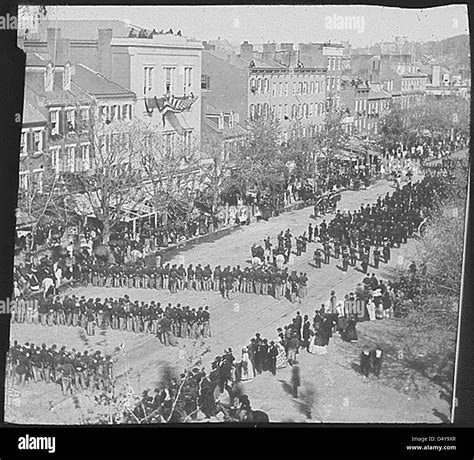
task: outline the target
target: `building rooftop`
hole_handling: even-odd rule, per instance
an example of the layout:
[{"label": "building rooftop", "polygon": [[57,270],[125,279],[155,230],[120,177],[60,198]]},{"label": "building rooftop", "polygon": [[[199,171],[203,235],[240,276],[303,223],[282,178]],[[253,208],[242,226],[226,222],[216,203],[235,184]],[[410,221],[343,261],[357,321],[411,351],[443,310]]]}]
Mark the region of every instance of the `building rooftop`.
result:
[{"label": "building rooftop", "polygon": [[368,96],[368,99],[380,99],[382,98],[387,99],[391,98],[391,94],[388,92],[387,92],[384,90],[379,91],[373,88],[370,88]]},{"label": "building rooftop", "polygon": [[24,124],[42,123],[46,124],[47,120],[45,116],[41,113],[40,109],[36,107],[35,101],[30,92],[26,89],[24,98],[24,102],[22,122]]},{"label": "building rooftop", "polygon": [[40,55],[41,54],[35,53],[27,53],[26,60],[26,66],[29,67],[45,67],[48,63],[49,62],[47,58]]},{"label": "building rooftop", "polygon": [[108,79],[98,72],[93,70],[82,64],[78,64],[74,66],[75,71],[71,78],[72,85],[85,92],[96,97],[105,96],[121,96],[136,97],[135,93],[128,89]]}]

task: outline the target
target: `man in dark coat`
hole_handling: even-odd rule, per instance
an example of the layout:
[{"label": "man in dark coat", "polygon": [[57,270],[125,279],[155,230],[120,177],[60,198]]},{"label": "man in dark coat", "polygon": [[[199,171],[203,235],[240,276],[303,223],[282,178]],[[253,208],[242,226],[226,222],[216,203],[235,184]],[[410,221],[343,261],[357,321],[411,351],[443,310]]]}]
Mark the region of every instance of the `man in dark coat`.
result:
[{"label": "man in dark coat", "polygon": [[270,343],[270,348],[269,346],[268,353],[269,369],[273,375],[276,375],[276,367],[278,352],[278,350],[273,340]]}]

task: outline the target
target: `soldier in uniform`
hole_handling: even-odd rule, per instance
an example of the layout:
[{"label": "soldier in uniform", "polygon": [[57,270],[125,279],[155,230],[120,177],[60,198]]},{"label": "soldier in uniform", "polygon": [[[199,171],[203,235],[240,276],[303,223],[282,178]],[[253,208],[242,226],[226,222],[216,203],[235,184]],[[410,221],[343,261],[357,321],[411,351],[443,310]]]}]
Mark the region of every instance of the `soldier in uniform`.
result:
[{"label": "soldier in uniform", "polygon": [[211,289],[212,269],[211,271],[210,265],[206,265],[203,270],[202,276],[203,278],[203,289],[206,291],[210,291]]},{"label": "soldier in uniform", "polygon": [[316,249],[314,252],[314,261],[316,268],[321,268],[322,256],[321,250],[320,249]]},{"label": "soldier in uniform", "polygon": [[339,259],[341,251],[341,243],[339,239],[337,238],[334,239],[334,244],[335,258],[338,259]]},{"label": "soldier in uniform", "polygon": [[342,253],[342,260],[343,270],[346,271],[347,271],[349,264],[350,253],[348,247],[346,246],[344,246]]},{"label": "soldier in uniform", "polygon": [[327,239],[323,244],[324,258],[324,262],[325,264],[329,264],[330,260],[330,255],[331,251],[329,242]]},{"label": "soldier in uniform", "polygon": [[387,263],[390,261],[391,255],[390,244],[387,238],[386,237],[382,248],[382,250],[385,263]]},{"label": "soldier in uniform", "polygon": [[205,338],[211,337],[210,320],[210,317],[209,306],[205,306],[203,311],[202,312],[203,335],[204,339]]},{"label": "soldier in uniform", "polygon": [[375,269],[377,269],[379,268],[380,256],[381,255],[379,245],[375,246],[374,251],[373,249],[374,265]]},{"label": "soldier in uniform", "polygon": [[362,252],[361,257],[361,263],[362,271],[363,273],[367,273],[367,271],[369,263],[369,254],[365,248]]}]

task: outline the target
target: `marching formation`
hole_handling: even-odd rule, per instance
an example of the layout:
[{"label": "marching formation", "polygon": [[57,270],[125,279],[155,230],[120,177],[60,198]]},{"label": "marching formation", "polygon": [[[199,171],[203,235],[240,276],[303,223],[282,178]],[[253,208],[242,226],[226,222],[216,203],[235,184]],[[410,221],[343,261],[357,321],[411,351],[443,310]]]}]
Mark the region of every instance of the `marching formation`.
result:
[{"label": "marching formation", "polygon": [[160,302],[151,301],[149,305],[143,301],[131,301],[128,295],[117,299],[109,298],[88,299],[84,296],[79,297],[75,295],[62,297],[49,295],[45,300],[40,299],[36,301],[17,299],[12,316],[12,322],[34,324],[40,324],[44,326],[63,326],[80,327],[86,330],[87,335],[95,335],[97,328],[101,329],[110,328],[115,330],[139,333],[148,333],[155,334],[165,346],[174,345],[176,337],[196,339],[210,337],[210,314],[208,306],[196,308],[179,304],[162,306]]},{"label": "marching formation", "polygon": [[69,350],[64,346],[58,349],[55,344],[48,348],[44,343],[40,346],[31,343],[19,344],[17,340],[10,347],[7,359],[7,375],[10,379],[14,379],[16,384],[23,385],[30,381],[36,383],[40,382],[60,384],[64,394],[72,394],[77,390],[87,389],[92,390],[100,390],[109,388],[113,378],[113,366],[112,357],[108,355],[104,356],[99,350],[91,354],[86,350],[81,352],[74,349]]}]

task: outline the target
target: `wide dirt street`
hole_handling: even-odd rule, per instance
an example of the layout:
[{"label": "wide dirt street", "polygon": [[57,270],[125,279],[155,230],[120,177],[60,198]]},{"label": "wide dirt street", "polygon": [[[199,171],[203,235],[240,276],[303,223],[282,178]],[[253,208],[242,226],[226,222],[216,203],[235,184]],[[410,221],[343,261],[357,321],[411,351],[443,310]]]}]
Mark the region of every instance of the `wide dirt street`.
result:
[{"label": "wide dirt street", "polygon": [[[151,335],[126,333],[108,330],[86,339],[80,329],[63,327],[46,328],[28,325],[12,325],[11,340],[63,345],[80,349],[86,348],[85,339],[93,349],[103,349],[118,356],[115,371],[121,386],[125,382],[124,373],[128,366],[128,379],[136,395],[148,388],[153,389],[160,376],[160,366],[167,362],[180,367],[185,364],[189,356],[197,355],[209,347],[203,358],[206,368],[216,355],[231,347],[236,358],[240,360],[240,350],[258,332],[272,341],[276,336],[276,329],[289,323],[297,310],[312,317],[315,309],[328,299],[331,290],[335,290],[339,299],[354,289],[364,276],[352,268],[346,273],[337,267],[338,261],[331,259],[330,265],[318,270],[309,265],[314,249],[314,244],[310,244],[306,253],[294,259],[289,268],[306,272],[309,278],[308,295],[301,304],[292,304],[286,299],[277,301],[271,297],[237,293],[229,300],[222,299],[218,293],[182,292],[172,295],[165,291],[88,288],[73,289],[70,293],[95,297],[118,297],[127,293],[132,300],[140,300],[179,303],[195,307],[210,305],[212,336],[205,344],[195,344],[181,339],[177,348],[165,348]],[[303,393],[312,393],[312,422],[400,422],[405,423],[424,422],[437,423],[449,414],[449,404],[439,397],[438,390],[420,378],[417,386],[422,389],[418,396],[406,389],[396,387],[382,376],[379,381],[373,377],[366,379],[357,372],[358,356],[364,344],[376,344],[380,339],[391,340],[392,350],[386,356],[387,365],[397,360],[397,350],[403,347],[396,337],[399,326],[395,320],[358,323],[359,343],[347,344],[336,336],[331,340],[327,354],[322,356],[310,355],[304,350],[299,354]],[[274,241],[279,232],[290,228],[294,237],[306,230],[309,222],[319,222],[311,218],[312,208],[306,208],[241,228],[218,240],[183,249],[174,257],[174,263],[246,266],[250,259],[250,248],[254,242],[262,245],[264,237],[271,236]],[[20,390],[19,402],[6,408],[6,421],[32,423],[77,423],[95,407],[89,394],[83,393],[75,400],[63,397],[58,386],[42,384],[30,384]],[[301,401],[294,400],[287,390],[290,379],[290,368],[278,370],[276,377],[266,372],[243,386],[254,408],[268,412],[271,421],[305,421]],[[394,190],[387,181],[381,181],[367,190],[343,193],[339,209],[356,209],[362,204],[374,202],[378,196]],[[414,255],[414,242],[410,241],[399,250],[394,250],[390,265],[381,264],[380,270],[368,269],[384,280],[394,275],[398,264],[406,265],[408,258]],[[115,349],[123,341],[127,351],[127,361]]]}]

